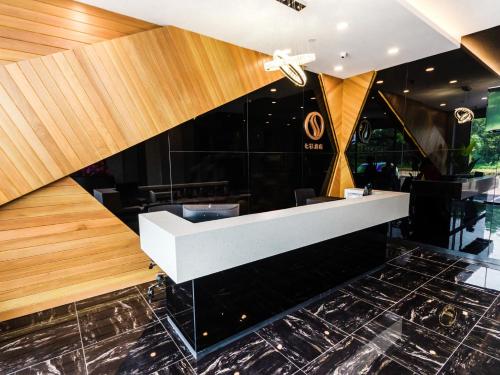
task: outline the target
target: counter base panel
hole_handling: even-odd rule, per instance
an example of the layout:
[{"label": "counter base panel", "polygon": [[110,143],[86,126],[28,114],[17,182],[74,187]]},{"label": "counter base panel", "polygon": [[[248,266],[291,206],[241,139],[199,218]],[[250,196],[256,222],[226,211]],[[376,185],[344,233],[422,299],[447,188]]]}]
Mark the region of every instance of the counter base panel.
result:
[{"label": "counter base panel", "polygon": [[166,305],[169,322],[178,333],[197,359],[277,318],[331,292],[346,283],[384,264],[386,259],[387,225],[383,224],[318,243],[231,269],[179,284],[169,281],[166,293]]}]

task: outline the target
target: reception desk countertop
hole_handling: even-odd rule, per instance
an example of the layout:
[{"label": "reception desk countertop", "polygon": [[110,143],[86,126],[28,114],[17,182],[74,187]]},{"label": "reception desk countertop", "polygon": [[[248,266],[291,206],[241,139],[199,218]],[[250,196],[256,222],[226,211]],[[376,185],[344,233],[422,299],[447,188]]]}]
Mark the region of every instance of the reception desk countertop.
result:
[{"label": "reception desk countertop", "polygon": [[384,191],[375,191],[373,195],[291,208],[199,223],[193,223],[165,211],[139,215],[141,249],[177,283],[184,282],[266,258],[316,243],[408,216],[409,202],[409,194],[405,193]]}]

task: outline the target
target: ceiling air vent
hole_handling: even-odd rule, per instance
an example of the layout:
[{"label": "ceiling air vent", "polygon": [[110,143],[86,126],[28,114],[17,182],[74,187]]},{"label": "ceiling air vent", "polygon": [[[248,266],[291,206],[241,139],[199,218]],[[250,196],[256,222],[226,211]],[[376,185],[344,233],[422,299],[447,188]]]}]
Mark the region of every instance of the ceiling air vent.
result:
[{"label": "ceiling air vent", "polygon": [[302,10],[306,7],[305,2],[305,1],[300,2],[295,0],[275,0],[278,1],[280,3],[285,5],[295,10],[300,12]]}]

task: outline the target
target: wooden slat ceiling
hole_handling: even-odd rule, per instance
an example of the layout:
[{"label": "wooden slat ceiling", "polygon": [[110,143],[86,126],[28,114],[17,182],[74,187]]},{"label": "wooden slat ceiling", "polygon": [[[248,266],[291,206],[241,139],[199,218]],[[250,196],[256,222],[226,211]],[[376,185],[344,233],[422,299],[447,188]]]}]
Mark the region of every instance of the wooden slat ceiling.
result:
[{"label": "wooden slat ceiling", "polygon": [[158,134],[199,115],[281,78],[279,72],[269,73],[264,71],[263,62],[268,56],[174,27],[163,27],[63,52],[6,65],[0,67],[0,164],[4,165],[0,172],[0,204],[5,203]]},{"label": "wooden slat ceiling", "polygon": [[152,280],[158,270],[148,270],[149,259],[140,249],[138,236],[70,178],[65,178],[4,206],[0,209],[0,321],[129,286]]},{"label": "wooden slat ceiling", "polygon": [[159,26],[153,24],[69,0],[0,0],[0,64],[6,64],[47,55],[110,39],[137,33],[154,28]]}]

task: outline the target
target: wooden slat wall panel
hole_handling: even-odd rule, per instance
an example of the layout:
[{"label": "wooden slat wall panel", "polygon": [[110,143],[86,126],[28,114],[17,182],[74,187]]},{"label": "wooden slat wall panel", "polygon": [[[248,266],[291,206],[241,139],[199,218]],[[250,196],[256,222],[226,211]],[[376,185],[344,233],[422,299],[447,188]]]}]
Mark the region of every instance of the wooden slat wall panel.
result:
[{"label": "wooden slat wall panel", "polygon": [[140,249],[138,236],[70,178],[64,178],[39,190],[8,204],[4,205],[0,211],[0,321],[96,295],[148,281],[153,280],[157,271],[148,269],[149,259]]},{"label": "wooden slat wall panel", "polygon": [[158,134],[168,129],[281,78],[279,72],[269,73],[264,71],[263,63],[268,57],[259,53],[174,27],[164,27],[75,49],[0,67],[0,136],[0,164],[6,166],[0,180],[0,205]]},{"label": "wooden slat wall panel", "polygon": [[428,107],[421,103],[393,94],[379,92],[379,94],[399,121],[406,132],[414,142],[424,156],[428,157],[442,173],[446,173],[446,167],[447,155],[449,147],[444,136],[448,131],[447,126],[453,126],[447,113]]},{"label": "wooden slat wall panel", "polygon": [[461,42],[462,46],[499,76],[500,76],[500,48],[498,40],[500,33],[500,26],[498,26],[493,28],[481,31],[461,37]]},{"label": "wooden slat wall panel", "polygon": [[0,64],[6,64],[46,55],[106,40],[136,33],[158,27],[156,25],[73,1],[9,0],[0,0]]},{"label": "wooden slat wall panel", "polygon": [[372,71],[343,80],[323,74],[321,75],[322,85],[324,92],[325,102],[328,107],[337,141],[338,147],[338,155],[336,163],[333,169],[328,190],[328,195],[335,196],[343,196],[344,189],[355,186],[346,154],[348,146],[357,125],[363,107],[377,72]]}]

